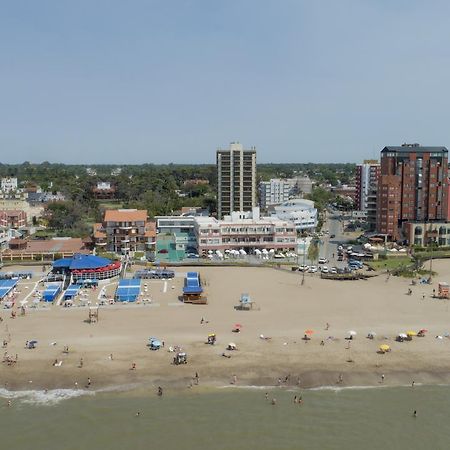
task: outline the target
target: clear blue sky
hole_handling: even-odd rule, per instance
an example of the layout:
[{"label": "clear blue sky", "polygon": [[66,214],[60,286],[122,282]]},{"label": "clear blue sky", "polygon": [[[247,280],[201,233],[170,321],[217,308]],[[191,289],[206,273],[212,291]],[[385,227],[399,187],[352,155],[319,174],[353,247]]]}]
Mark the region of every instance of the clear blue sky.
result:
[{"label": "clear blue sky", "polygon": [[227,1],[203,0],[76,0],[2,1],[0,18],[0,162],[44,161],[74,163],[210,163],[215,161],[215,150],[237,139],[247,147],[257,146],[259,162],[355,162],[377,156],[384,145],[397,145],[407,141],[430,145],[450,145],[449,105],[450,101],[450,1],[380,0],[231,0]]}]

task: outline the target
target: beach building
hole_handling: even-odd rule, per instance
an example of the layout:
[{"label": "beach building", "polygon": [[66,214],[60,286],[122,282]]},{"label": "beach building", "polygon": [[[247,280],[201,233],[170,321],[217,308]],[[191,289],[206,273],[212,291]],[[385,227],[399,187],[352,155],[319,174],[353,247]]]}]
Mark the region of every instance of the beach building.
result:
[{"label": "beach building", "polygon": [[208,251],[243,250],[247,252],[252,252],[256,250],[268,250],[273,249],[283,251],[295,251],[297,247],[297,235],[295,227],[292,222],[273,217],[260,217],[259,208],[255,207],[252,212],[233,212],[222,220],[211,217],[195,217],[195,233],[197,240],[199,253],[206,254]]},{"label": "beach building", "polygon": [[413,222],[424,223],[447,220],[448,214],[448,150],[444,147],[428,147],[417,144],[404,144],[400,146],[386,146],[381,152],[381,172],[379,178],[377,194],[377,219],[376,224],[377,232],[384,234],[394,240],[401,239],[402,226],[407,222]]},{"label": "beach building", "polygon": [[113,278],[119,276],[122,267],[120,261],[113,261],[109,259],[92,255],[80,254],[76,254],[71,257],[59,259],[53,262],[52,271],[54,273],[58,273],[63,274],[71,279],[74,284],[79,284],[87,280],[95,281]]},{"label": "beach building", "polygon": [[216,158],[218,181],[218,195],[217,199],[218,215],[219,219],[233,211],[251,211],[256,204],[256,148],[253,147],[249,150],[244,150],[243,146],[238,142],[232,142],[229,149],[218,149],[216,153]]},{"label": "beach building", "polygon": [[128,209],[120,209],[116,210],[105,210],[103,222],[94,224],[93,236],[95,246],[102,248],[108,251],[126,255],[132,255],[136,252],[154,251],[156,242],[156,223],[148,220],[146,210]]},{"label": "beach building", "polygon": [[2,260],[17,261],[30,259],[35,260],[53,260],[60,257],[70,257],[77,253],[89,254],[90,252],[81,238],[59,237],[45,240],[37,239],[11,238],[8,243],[9,248],[4,250],[0,255]]},{"label": "beach building", "polygon": [[192,252],[193,253],[197,252],[197,240],[195,232],[195,216],[185,215],[179,216],[159,216],[155,217],[156,221],[156,225],[158,233],[157,238],[157,252],[166,249],[168,252],[172,249],[182,259],[186,253]]},{"label": "beach building", "polygon": [[260,182],[259,187],[259,200],[260,208],[264,210],[269,206],[279,204],[289,200],[290,197],[296,194],[297,188],[297,180],[292,178],[290,179],[280,179],[278,178]]},{"label": "beach building", "polygon": [[305,199],[291,199],[273,207],[269,210],[272,216],[280,220],[293,222],[297,231],[313,230],[317,226],[318,216],[318,212],[314,205],[313,201]]}]

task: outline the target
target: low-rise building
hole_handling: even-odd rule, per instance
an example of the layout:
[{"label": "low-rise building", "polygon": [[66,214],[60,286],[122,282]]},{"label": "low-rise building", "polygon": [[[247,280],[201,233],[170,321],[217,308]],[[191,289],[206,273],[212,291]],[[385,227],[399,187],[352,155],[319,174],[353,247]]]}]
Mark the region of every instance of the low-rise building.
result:
[{"label": "low-rise building", "polygon": [[128,209],[121,209],[117,210],[105,210],[103,222],[95,224],[93,232],[95,245],[111,252],[128,255],[132,255],[137,251],[154,251],[156,240],[156,227],[154,222],[148,220],[146,210]]},{"label": "low-rise building", "polygon": [[4,193],[14,192],[18,190],[18,182],[17,178],[13,177],[5,177],[1,179],[0,186],[0,190]]},{"label": "low-rise building", "polygon": [[281,220],[290,221],[294,224],[297,231],[313,230],[317,226],[318,218],[318,212],[314,205],[313,201],[305,199],[292,199],[275,206],[270,209],[272,217],[276,217]]},{"label": "low-rise building", "polygon": [[9,228],[18,229],[23,228],[27,226],[27,216],[25,211],[19,210],[0,210],[0,228]]},{"label": "low-rise building", "polygon": [[403,233],[409,245],[427,246],[433,243],[442,246],[450,246],[450,221],[437,221],[429,222],[411,221],[403,224]]},{"label": "low-rise building", "polygon": [[114,199],[115,197],[116,192],[116,188],[114,184],[108,181],[99,181],[92,189],[92,191],[96,199]]},{"label": "low-rise building", "polygon": [[272,217],[259,217],[259,208],[254,208],[252,212],[233,212],[222,220],[211,217],[195,217],[195,232],[197,240],[199,253],[204,254],[208,253],[209,251],[244,250],[251,253],[256,250],[271,249],[283,251],[297,251],[297,235],[295,227],[292,222]]}]

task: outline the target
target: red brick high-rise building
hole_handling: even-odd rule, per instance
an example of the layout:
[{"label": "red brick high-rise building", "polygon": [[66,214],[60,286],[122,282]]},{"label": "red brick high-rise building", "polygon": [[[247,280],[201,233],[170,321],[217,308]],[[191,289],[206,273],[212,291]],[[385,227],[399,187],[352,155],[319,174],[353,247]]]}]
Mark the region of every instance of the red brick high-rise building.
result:
[{"label": "red brick high-rise building", "polygon": [[403,224],[407,222],[419,222],[446,221],[448,216],[448,150],[444,147],[424,147],[417,144],[404,144],[400,146],[391,146],[383,148],[381,152],[381,171],[378,182],[377,201],[377,231],[390,237],[395,240],[400,238]]}]

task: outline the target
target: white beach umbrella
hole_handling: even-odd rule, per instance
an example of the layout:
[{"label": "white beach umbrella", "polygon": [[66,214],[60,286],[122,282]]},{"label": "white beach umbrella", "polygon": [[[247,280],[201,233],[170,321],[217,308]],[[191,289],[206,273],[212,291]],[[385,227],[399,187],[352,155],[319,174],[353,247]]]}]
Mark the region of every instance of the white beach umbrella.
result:
[{"label": "white beach umbrella", "polygon": [[348,331],[348,334],[351,336],[355,336],[357,334],[356,331],[352,330]]},{"label": "white beach umbrella", "polygon": [[407,338],[407,334],[403,333],[399,333],[398,337],[399,336],[401,338]]},{"label": "white beach umbrella", "polygon": [[262,253],[265,255],[269,254],[268,253],[267,249],[263,248],[265,249],[262,249]]}]

